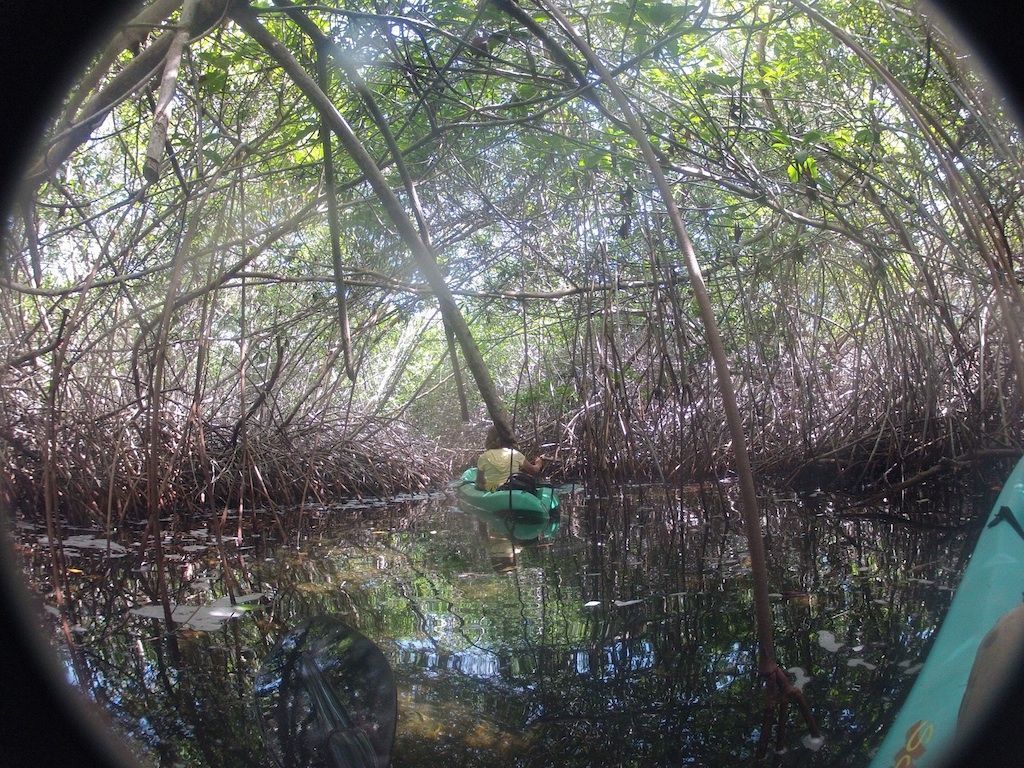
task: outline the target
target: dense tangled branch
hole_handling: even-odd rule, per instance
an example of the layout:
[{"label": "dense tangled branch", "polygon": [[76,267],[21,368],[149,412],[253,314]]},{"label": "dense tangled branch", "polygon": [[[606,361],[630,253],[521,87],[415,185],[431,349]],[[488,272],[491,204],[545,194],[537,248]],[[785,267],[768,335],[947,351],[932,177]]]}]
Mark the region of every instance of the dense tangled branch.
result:
[{"label": "dense tangled branch", "polygon": [[[736,381],[739,410],[755,470],[793,481],[808,476],[879,489],[955,458],[1020,447],[1023,305],[1020,286],[1022,164],[1019,136],[999,99],[934,23],[914,8],[833,1],[813,5],[735,2],[695,8],[658,3],[566,5],[564,23],[532,3],[430,4],[430,12],[404,5],[275,4],[272,8],[199,0],[191,22],[170,2],[153,2],[99,55],[53,123],[0,248],[3,319],[0,435],[10,496],[25,510],[38,506],[45,462],[66,501],[88,475],[99,489],[118,471],[86,424],[118,423],[124,450],[156,450],[162,467],[176,467],[226,424],[233,457],[258,465],[260,445],[298,445],[298,433],[325,419],[338,439],[374,444],[364,427],[400,417],[427,438],[429,471],[438,479],[476,446],[482,421],[506,407],[520,435],[561,460],[565,472],[681,480],[728,467],[733,453],[707,347],[678,255],[679,243],[621,115],[599,86],[594,62],[609,70],[633,109],[691,238]],[[457,345],[484,387],[486,407],[468,399],[473,429],[463,428]],[[156,92],[172,38],[187,29],[170,102]],[[159,165],[143,173],[155,115],[173,103]],[[187,488],[202,486],[232,462],[210,446]],[[579,28],[595,59],[587,61],[566,33]],[[180,286],[168,304],[176,253]],[[104,514],[96,495],[81,514]]]}]

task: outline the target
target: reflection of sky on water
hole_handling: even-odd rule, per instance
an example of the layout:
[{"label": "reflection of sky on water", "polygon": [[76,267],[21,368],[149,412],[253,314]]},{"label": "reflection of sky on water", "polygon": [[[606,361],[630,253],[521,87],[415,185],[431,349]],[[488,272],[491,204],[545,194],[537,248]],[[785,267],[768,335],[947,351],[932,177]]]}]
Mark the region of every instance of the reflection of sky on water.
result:
[{"label": "reflection of sky on water", "polygon": [[573,652],[573,665],[577,673],[584,676],[608,679],[616,677],[625,671],[638,672],[651,669],[655,666],[656,652],[653,643],[649,640],[644,639],[633,642],[618,640],[599,651],[600,664],[593,664],[593,655],[587,651],[579,650]]},{"label": "reflection of sky on water", "polygon": [[452,673],[479,678],[495,678],[500,676],[502,671],[498,656],[493,652],[483,649],[473,647],[452,652],[438,651],[434,643],[420,639],[403,639],[395,642],[397,649],[397,665],[403,666],[407,665],[431,673]]}]

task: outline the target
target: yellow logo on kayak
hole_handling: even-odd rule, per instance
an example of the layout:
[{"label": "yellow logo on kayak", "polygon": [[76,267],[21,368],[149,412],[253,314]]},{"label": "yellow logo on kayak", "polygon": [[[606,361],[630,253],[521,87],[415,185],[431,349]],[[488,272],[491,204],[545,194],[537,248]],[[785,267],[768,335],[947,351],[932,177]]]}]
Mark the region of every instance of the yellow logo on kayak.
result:
[{"label": "yellow logo on kayak", "polygon": [[894,768],[915,768],[917,760],[925,753],[927,745],[934,735],[934,725],[928,721],[919,720],[908,729],[904,745],[894,758]]}]

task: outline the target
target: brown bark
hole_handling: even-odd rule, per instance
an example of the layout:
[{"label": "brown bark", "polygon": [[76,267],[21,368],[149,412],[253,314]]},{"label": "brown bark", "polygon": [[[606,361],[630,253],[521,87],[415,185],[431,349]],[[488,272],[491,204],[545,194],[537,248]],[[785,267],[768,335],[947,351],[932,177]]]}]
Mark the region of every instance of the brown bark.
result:
[{"label": "brown bark", "polygon": [[147,148],[143,171],[145,178],[151,182],[158,181],[160,174],[160,166],[166,144],[174,93],[176,88],[184,48],[189,36],[189,28],[196,11],[196,0],[185,0],[180,20],[167,52],[157,102],[154,111],[154,119]]},{"label": "brown bark", "polygon": [[[288,0],[275,0],[275,4],[283,8],[313,42],[317,50],[318,78],[321,90],[327,93],[326,56],[330,56],[344,72],[350,83],[365,103],[388,148],[395,166],[403,181],[422,240],[429,248],[431,244],[429,228],[420,205],[415,183],[404,162],[403,155],[391,130],[387,119],[377,104],[374,96],[347,53],[326,36],[309,17]],[[463,421],[469,422],[468,405],[452,327],[447,315],[441,313]],[[331,212],[331,205],[337,206],[331,190],[335,185],[333,163],[330,153],[329,128],[321,115],[321,128],[325,157],[325,174],[328,178],[329,214],[332,218],[332,253],[336,251],[338,238],[334,221],[337,215]],[[334,265],[336,285],[342,280],[340,253],[336,254]],[[339,298],[339,313],[347,335],[347,321],[343,298]],[[350,378],[354,380],[347,351],[346,364]],[[346,351],[351,340],[345,339]]]},{"label": "brown bark", "polygon": [[173,12],[181,5],[181,0],[155,0],[124,24],[107,45],[95,62],[85,74],[70,97],[64,111],[64,117],[58,124],[55,133],[59,134],[75,121],[82,103],[99,84],[123,52],[140,46],[151,33],[170,17]]}]

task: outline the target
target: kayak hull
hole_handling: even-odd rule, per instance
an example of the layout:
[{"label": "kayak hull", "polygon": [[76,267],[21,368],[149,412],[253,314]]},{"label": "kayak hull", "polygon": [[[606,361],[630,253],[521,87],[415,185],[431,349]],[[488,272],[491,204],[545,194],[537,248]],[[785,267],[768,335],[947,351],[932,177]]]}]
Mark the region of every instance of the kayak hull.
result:
[{"label": "kayak hull", "polygon": [[1007,480],[980,535],[950,607],[916,681],[871,763],[871,768],[892,768],[911,765],[920,768],[942,764],[951,747],[956,748],[955,737],[960,706],[977,653],[983,639],[1003,615],[1021,605],[1021,596],[1024,591],[1024,538],[1007,519],[1007,512],[1024,527],[1024,462],[1022,458]]},{"label": "kayak hull", "polygon": [[536,542],[540,543],[552,539],[556,534],[560,524],[560,519],[557,508],[547,517],[542,519],[524,519],[517,514],[490,512],[470,507],[469,511],[477,519],[483,522],[495,534],[518,543]]},{"label": "kayak hull", "polygon": [[527,491],[512,490],[494,491],[480,491],[475,485],[477,468],[469,468],[461,475],[458,490],[460,505],[473,511],[494,515],[513,516],[517,522],[526,523],[534,522],[541,523],[546,522],[553,514],[557,514],[560,503],[553,488],[544,486],[537,488],[537,495]]}]

